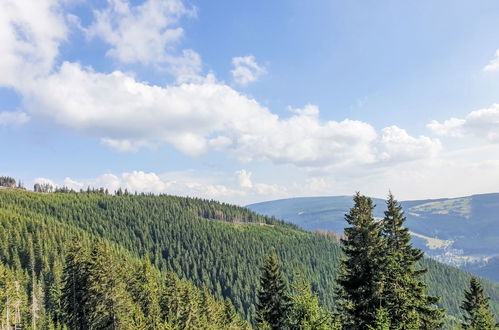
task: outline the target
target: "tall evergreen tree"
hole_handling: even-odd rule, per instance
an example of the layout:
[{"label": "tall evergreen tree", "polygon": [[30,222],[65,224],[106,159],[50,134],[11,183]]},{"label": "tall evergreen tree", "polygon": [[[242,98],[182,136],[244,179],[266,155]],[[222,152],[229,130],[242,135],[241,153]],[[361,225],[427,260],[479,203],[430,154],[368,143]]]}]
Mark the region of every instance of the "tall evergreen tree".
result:
[{"label": "tall evergreen tree", "polygon": [[133,329],[138,312],[137,307],[132,304],[130,295],[126,290],[126,284],[123,277],[127,270],[110,254],[110,248],[106,243],[95,242],[91,252],[88,273],[88,298],[86,302],[89,311],[88,316],[90,328],[97,329]]},{"label": "tall evergreen tree", "polygon": [[71,245],[67,255],[62,277],[63,285],[61,298],[61,302],[63,321],[72,329],[89,329],[88,318],[89,311],[88,311],[86,302],[88,298],[87,294],[89,282],[88,281],[89,255],[89,251],[78,242],[76,242]]},{"label": "tall evergreen tree", "polygon": [[382,273],[382,283],[383,287],[382,302],[391,323],[399,329],[413,329],[418,328],[431,329],[440,328],[443,324],[444,310],[434,307],[440,298],[426,295],[427,285],[420,279],[427,269],[416,269],[417,263],[423,259],[424,254],[422,250],[413,247],[410,243],[411,238],[409,230],[404,225],[406,219],[400,205],[390,193],[386,203],[387,209],[384,213],[385,215],[381,223],[381,229],[382,235],[386,242],[383,255],[384,259]]},{"label": "tall evergreen tree", "polygon": [[354,205],[345,217],[349,227],[345,228],[345,239],[342,239],[342,248],[345,256],[341,261],[341,267],[337,282],[340,286],[338,292],[340,312],[345,316],[346,327],[350,329],[365,329],[374,325],[376,311],[382,303],[381,298],[382,284],[381,271],[384,262],[383,255],[385,244],[382,238],[379,223],[375,221],[372,213],[374,206],[370,198],[357,193],[354,197]]},{"label": "tall evergreen tree", "polygon": [[288,295],[286,282],[282,271],[280,267],[277,255],[275,253],[271,253],[266,258],[262,269],[262,273],[260,281],[260,288],[258,292],[257,315],[257,323],[265,327],[268,327],[273,330],[282,329],[286,329],[288,326],[288,319],[290,304],[290,300]]},{"label": "tall evergreen tree", "polygon": [[482,330],[496,329],[497,327],[494,320],[494,316],[490,310],[489,301],[490,298],[485,295],[483,287],[475,277],[471,277],[469,290],[465,290],[465,298],[461,305],[461,309],[465,312],[464,319],[462,325],[463,329]]},{"label": "tall evergreen tree", "polygon": [[149,260],[144,256],[140,265],[135,271],[135,275],[130,284],[131,288],[131,293],[134,298],[134,302],[137,303],[145,319],[145,327],[149,329],[159,329],[161,321],[160,296],[160,290],[158,281],[155,277],[153,268]]}]

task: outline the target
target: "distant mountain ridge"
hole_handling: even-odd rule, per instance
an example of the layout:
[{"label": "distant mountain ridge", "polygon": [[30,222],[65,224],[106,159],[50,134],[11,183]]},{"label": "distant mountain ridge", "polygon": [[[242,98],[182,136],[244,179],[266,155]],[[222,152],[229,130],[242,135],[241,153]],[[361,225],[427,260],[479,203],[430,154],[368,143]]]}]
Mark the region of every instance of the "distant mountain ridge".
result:
[{"label": "distant mountain ridge", "polygon": [[[490,193],[454,198],[447,198],[420,200],[401,201],[407,220],[406,225],[411,230],[414,244],[423,249],[428,256],[445,263],[453,265],[499,282],[499,272],[493,271],[499,268],[498,258],[499,254],[499,193]],[[329,230],[341,234],[346,224],[344,215],[352,205],[352,196],[331,196],[329,197],[308,197],[284,199],[253,204],[246,206],[252,210],[265,215],[273,216],[294,223],[307,230]],[[372,198],[376,206],[374,215],[381,218],[385,209],[383,199]]]}]

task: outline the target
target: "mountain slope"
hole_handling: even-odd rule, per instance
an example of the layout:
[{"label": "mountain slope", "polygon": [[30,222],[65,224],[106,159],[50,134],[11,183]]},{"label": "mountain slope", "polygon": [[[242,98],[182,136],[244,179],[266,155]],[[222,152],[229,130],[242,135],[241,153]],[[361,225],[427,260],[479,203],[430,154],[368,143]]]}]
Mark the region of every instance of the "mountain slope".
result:
[{"label": "mountain slope", "polygon": [[[210,201],[169,196],[112,196],[100,194],[74,193],[39,194],[30,192],[9,190],[0,192],[0,205],[2,223],[5,228],[1,229],[3,259],[8,260],[9,245],[16,241],[16,236],[6,233],[6,229],[26,218],[36,218],[39,223],[58,223],[72,231],[103,238],[134,256],[147,255],[159,269],[166,270],[171,267],[180,277],[189,279],[199,287],[205,286],[217,297],[228,297],[232,299],[236,308],[248,318],[254,317],[255,297],[263,258],[270,250],[275,250],[282,261],[285,272],[290,279],[297,270],[311,283],[326,308],[332,309],[334,305],[334,288],[340,248],[336,241],[325,236],[303,231],[274,219],[258,215],[246,209]],[[430,293],[444,297],[441,304],[452,315],[459,315],[458,307],[470,276],[466,273],[427,259],[424,263],[430,270],[426,277],[430,284]],[[491,298],[495,311],[499,313],[499,285],[485,280],[484,285]],[[37,228],[23,221],[18,231],[30,230],[35,232],[34,237],[42,247],[45,243],[36,234]],[[66,240],[68,234],[59,233],[52,227],[53,235],[52,240]],[[56,254],[61,252],[56,250],[50,253]]]},{"label": "mountain slope", "polygon": [[[424,250],[426,254],[440,261],[468,269],[480,269],[479,274],[483,274],[492,279],[499,281],[499,274],[487,270],[486,260],[499,254],[499,194],[484,194],[459,198],[411,201],[401,201],[407,218],[406,224],[413,233],[413,243]],[[305,229],[312,230],[324,229],[342,233],[345,225],[344,215],[352,205],[351,197],[346,196],[327,197],[296,198],[273,201],[248,205],[249,208],[259,213],[274,216],[296,224]],[[375,216],[382,217],[384,209],[384,200],[374,199],[376,205]]]}]

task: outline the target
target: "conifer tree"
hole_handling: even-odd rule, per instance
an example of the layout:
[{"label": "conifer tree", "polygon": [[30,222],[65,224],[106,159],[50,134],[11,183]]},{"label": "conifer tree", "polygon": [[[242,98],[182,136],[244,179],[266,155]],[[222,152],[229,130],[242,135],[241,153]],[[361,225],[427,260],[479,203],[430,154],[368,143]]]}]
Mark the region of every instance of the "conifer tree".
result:
[{"label": "conifer tree", "polygon": [[275,253],[271,253],[266,257],[262,271],[260,282],[260,288],[258,293],[257,316],[257,323],[264,327],[268,327],[273,330],[276,329],[287,329],[288,314],[290,305],[290,300],[287,291],[287,287],[283,273],[280,267],[277,255]]},{"label": "conifer tree", "polygon": [[290,329],[303,330],[328,330],[333,328],[333,320],[331,316],[319,306],[319,300],[316,294],[313,293],[311,289],[311,285],[298,275],[298,279],[292,284],[293,291],[290,297],[291,303],[289,317],[289,323]]},{"label": "conifer tree", "polygon": [[390,330],[392,329],[391,324],[390,317],[386,308],[382,307],[381,307],[376,310],[374,325],[371,325],[367,328],[370,330]]},{"label": "conifer tree", "polygon": [[464,319],[462,325],[463,329],[482,330],[496,329],[497,327],[494,320],[494,316],[490,310],[489,301],[490,298],[485,295],[483,287],[475,277],[471,277],[469,290],[465,290],[465,298],[461,305],[461,309],[465,312]]},{"label": "conifer tree", "polygon": [[135,275],[131,283],[131,293],[134,298],[134,302],[136,302],[144,315],[146,328],[153,329],[159,328],[161,321],[161,315],[159,291],[160,290],[157,279],[155,278],[153,268],[149,260],[145,257],[143,257],[141,264],[135,272]]},{"label": "conifer tree", "polygon": [[345,217],[349,227],[345,228],[345,239],[342,239],[342,248],[345,256],[341,261],[341,267],[337,282],[340,286],[338,292],[340,312],[345,316],[345,326],[349,329],[365,329],[374,325],[376,311],[382,303],[381,298],[382,284],[381,271],[384,262],[383,253],[385,246],[381,235],[380,226],[375,220],[372,214],[374,206],[370,198],[357,193],[354,197],[354,205]]},{"label": "conifer tree", "polygon": [[61,299],[62,314],[64,323],[68,325],[72,329],[89,329],[88,316],[89,312],[87,308],[86,302],[88,298],[88,285],[89,251],[83,247],[80,243],[75,242],[70,248],[67,254],[62,278],[63,284]]},{"label": "conifer tree", "polygon": [[406,219],[400,205],[391,193],[386,203],[387,207],[381,226],[382,236],[386,240],[382,273],[382,283],[383,289],[382,302],[391,324],[396,325],[398,329],[413,329],[421,327],[427,329],[434,329],[443,326],[444,310],[434,307],[440,298],[426,295],[427,285],[420,279],[427,269],[415,269],[418,262],[423,258],[424,254],[422,250],[413,247],[410,243],[411,238],[409,231],[404,225]]},{"label": "conifer tree", "polygon": [[134,322],[138,312],[136,306],[132,305],[130,294],[126,290],[126,284],[122,276],[124,267],[121,266],[111,255],[109,246],[103,243],[95,242],[91,252],[88,273],[88,297],[86,302],[89,313],[88,316],[90,328],[97,329],[133,329]]}]

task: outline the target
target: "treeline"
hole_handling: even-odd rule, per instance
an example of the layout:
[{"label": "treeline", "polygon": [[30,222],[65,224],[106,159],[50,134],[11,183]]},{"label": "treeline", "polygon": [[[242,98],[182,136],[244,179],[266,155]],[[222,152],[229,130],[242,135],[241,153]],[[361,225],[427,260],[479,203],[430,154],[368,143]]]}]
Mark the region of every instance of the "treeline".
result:
[{"label": "treeline", "polygon": [[23,183],[19,179],[18,183],[14,178],[6,176],[0,176],[0,187],[15,188],[21,189],[25,189]]},{"label": "treeline", "polygon": [[[12,190],[0,191],[0,260],[11,269],[21,269],[26,275],[27,296],[29,301],[31,277],[31,260],[35,260],[36,282],[44,283],[45,303],[50,303],[47,293],[52,291],[53,278],[61,276],[65,261],[63,257],[68,251],[67,243],[76,236],[80,241],[91,240],[97,237],[117,251],[123,251],[132,258],[146,257],[163,274],[168,274],[171,269],[179,278],[189,280],[198,288],[205,288],[218,302],[230,298],[236,311],[247,321],[255,324],[259,301],[256,294],[260,288],[261,264],[268,252],[273,249],[281,262],[284,280],[293,287],[302,282],[301,291],[306,292],[308,286],[320,309],[316,315],[329,315],[339,308],[341,302],[336,291],[340,257],[343,253],[335,239],[303,231],[274,219],[258,215],[246,209],[206,200],[168,196],[156,196],[141,194],[115,196],[98,193],[63,193],[41,194]],[[428,296],[442,296],[441,300],[429,306],[439,309],[445,308],[447,315],[457,321],[462,318],[459,306],[463,299],[463,290],[469,284],[470,274],[428,260],[416,263],[415,270],[427,267],[430,271],[419,279],[429,285]],[[498,285],[488,281],[482,281],[483,287],[491,299],[490,303],[495,313],[499,297]]]}]

